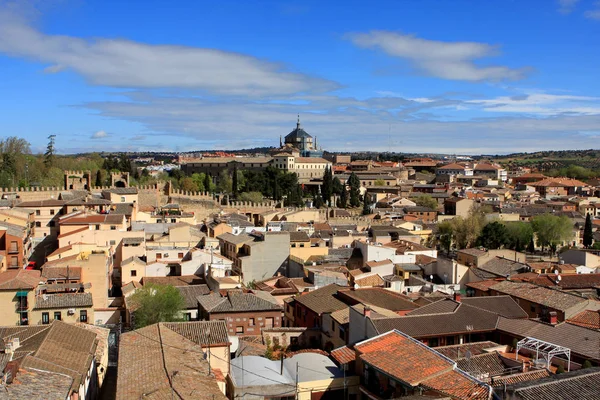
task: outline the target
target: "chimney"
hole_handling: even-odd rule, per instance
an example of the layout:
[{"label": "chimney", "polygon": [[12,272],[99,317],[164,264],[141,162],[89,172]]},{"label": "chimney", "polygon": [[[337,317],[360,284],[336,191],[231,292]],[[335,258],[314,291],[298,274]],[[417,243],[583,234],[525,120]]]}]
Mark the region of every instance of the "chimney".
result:
[{"label": "chimney", "polygon": [[369,318],[371,317],[371,310],[369,306],[365,305],[364,308],[363,313],[364,317]]},{"label": "chimney", "polygon": [[454,292],[454,300],[457,302],[461,302],[461,293],[459,292]]},{"label": "chimney", "polygon": [[555,325],[559,322],[558,321],[557,312],[555,311],[551,311],[549,314],[549,320],[550,324]]}]

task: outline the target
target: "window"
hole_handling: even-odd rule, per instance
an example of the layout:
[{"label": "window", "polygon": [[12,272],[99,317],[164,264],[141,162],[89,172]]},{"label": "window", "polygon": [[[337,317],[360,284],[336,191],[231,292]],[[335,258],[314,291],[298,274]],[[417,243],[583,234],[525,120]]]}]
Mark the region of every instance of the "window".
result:
[{"label": "window", "polygon": [[100,225],[95,225],[95,230],[100,230]]},{"label": "window", "polygon": [[39,227],[37,228],[41,227],[41,222],[37,221],[35,223],[35,227]]},{"label": "window", "polygon": [[125,202],[126,198],[123,196],[121,196],[121,200],[120,198],[121,202]]},{"label": "window", "polygon": [[236,334],[243,334],[244,332],[244,327],[242,326],[236,326]]},{"label": "window", "polygon": [[85,323],[87,323],[87,310],[80,310],[80,322]]},{"label": "window", "polygon": [[249,326],[253,326],[255,325],[255,321],[254,318],[249,318]]},{"label": "window", "polygon": [[272,317],[269,317],[265,318],[265,326],[268,327],[273,327],[274,323],[274,318]]},{"label": "window", "polygon": [[156,259],[162,259],[162,254],[160,253],[156,253]]},{"label": "window", "polygon": [[61,313],[60,311],[56,311],[55,313],[54,311],[54,320],[59,320],[60,322],[61,318]]},{"label": "window", "polygon": [[116,230],[116,226],[112,225],[110,226],[110,230]]},{"label": "window", "polygon": [[115,240],[111,240],[109,241],[110,245],[114,245],[113,246],[117,243],[116,242]]},{"label": "window", "polygon": [[54,209],[50,209],[50,211],[49,209],[50,215],[54,215],[55,214],[55,210]]},{"label": "window", "polygon": [[18,257],[14,256],[11,256],[10,261],[10,266],[13,267],[18,267]]},{"label": "window", "polygon": [[346,339],[345,332],[345,331],[340,325],[339,333],[339,337],[344,340]]},{"label": "window", "polygon": [[40,210],[36,210],[36,212],[35,210],[36,216],[40,216],[41,215],[41,211]]},{"label": "window", "polygon": [[184,253],[180,252],[179,254],[178,252],[178,258],[183,258],[184,257]]},{"label": "window", "polygon": [[9,249],[9,253],[14,253],[18,252],[18,245],[17,241],[11,241]]},{"label": "window", "polygon": [[536,312],[536,307],[535,305],[531,305],[530,308],[531,312]]},{"label": "window", "polygon": [[184,320],[186,321],[190,321],[192,320],[191,313],[185,313],[184,316]]},{"label": "window", "polygon": [[49,313],[47,312],[43,312],[42,315],[42,324],[49,324]]},{"label": "window", "polygon": [[136,277],[137,275],[137,271],[135,270],[131,270],[130,272],[130,276],[132,277]]},{"label": "window", "polygon": [[335,322],[332,318],[331,325],[331,331],[334,332],[335,332]]}]

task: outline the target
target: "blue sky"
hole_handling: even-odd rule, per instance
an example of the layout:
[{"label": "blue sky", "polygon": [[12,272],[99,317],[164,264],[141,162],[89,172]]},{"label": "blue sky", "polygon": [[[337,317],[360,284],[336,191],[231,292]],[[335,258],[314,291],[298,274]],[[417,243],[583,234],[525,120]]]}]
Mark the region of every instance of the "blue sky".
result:
[{"label": "blue sky", "polygon": [[458,0],[380,1],[177,1],[0,0],[0,136],[20,136],[29,140],[34,151],[44,149],[47,135],[56,133],[59,152],[105,151],[230,149],[277,145],[280,137],[293,129],[299,112],[303,126],[328,151],[360,150],[476,154],[522,151],[600,148],[600,2],[587,0],[467,1]]}]

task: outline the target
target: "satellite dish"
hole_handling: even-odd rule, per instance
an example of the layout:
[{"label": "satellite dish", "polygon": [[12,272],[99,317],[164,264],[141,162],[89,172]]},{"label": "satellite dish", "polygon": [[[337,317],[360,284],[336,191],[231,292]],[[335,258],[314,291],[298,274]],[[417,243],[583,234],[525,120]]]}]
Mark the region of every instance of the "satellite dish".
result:
[{"label": "satellite dish", "polygon": [[562,278],[559,274],[557,277],[558,281],[561,281],[562,279]]},{"label": "satellite dish", "polygon": [[430,275],[430,280],[433,281],[433,275]]},{"label": "satellite dish", "polygon": [[354,285],[354,289],[359,289],[360,288],[359,285],[355,283]]},{"label": "satellite dish", "polygon": [[466,360],[470,360],[472,356],[472,354],[470,350],[467,350],[465,354],[465,356]]},{"label": "satellite dish", "polygon": [[559,272],[556,268],[554,271],[554,274],[558,276],[559,274]]}]

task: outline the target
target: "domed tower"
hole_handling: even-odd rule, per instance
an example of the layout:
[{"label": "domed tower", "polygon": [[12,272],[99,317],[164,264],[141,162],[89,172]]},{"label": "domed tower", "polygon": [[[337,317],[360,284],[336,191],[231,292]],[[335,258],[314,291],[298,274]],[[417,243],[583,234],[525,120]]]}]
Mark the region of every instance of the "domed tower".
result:
[{"label": "domed tower", "polygon": [[298,118],[296,128],[287,135],[285,136],[284,143],[287,147],[292,147],[298,149],[302,157],[321,157],[322,152],[317,149],[316,137],[313,141],[313,137],[309,134],[301,127],[299,115],[298,114]]}]

